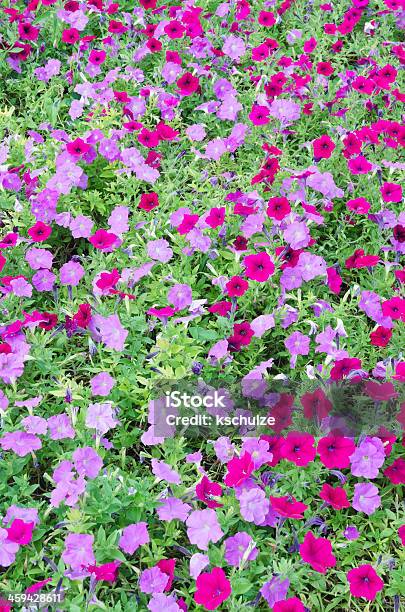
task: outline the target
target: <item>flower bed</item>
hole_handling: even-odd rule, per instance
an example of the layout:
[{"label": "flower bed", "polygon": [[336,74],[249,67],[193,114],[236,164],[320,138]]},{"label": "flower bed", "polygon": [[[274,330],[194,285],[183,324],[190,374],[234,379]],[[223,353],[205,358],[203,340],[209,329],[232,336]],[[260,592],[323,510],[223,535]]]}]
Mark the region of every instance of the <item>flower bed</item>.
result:
[{"label": "flower bed", "polygon": [[401,75],[405,61],[403,5],[396,0],[317,3],[298,0],[159,3],[155,0],[126,1],[5,0],[0,8],[0,300],[0,612],[23,609],[140,611],[221,610],[232,612],[272,609],[276,612],[399,611],[405,604],[404,445],[404,285],[405,219],[401,181],[404,168]]}]

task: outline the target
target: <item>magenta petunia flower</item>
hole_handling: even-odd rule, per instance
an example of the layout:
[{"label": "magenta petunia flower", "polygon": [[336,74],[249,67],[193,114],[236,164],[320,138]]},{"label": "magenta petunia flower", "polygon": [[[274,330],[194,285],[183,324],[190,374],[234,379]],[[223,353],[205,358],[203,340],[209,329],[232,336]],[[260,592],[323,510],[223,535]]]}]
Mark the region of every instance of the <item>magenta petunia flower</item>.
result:
[{"label": "magenta petunia flower", "polygon": [[222,568],[214,567],[210,573],[204,573],[199,575],[196,581],[197,590],[194,595],[194,599],[196,603],[204,606],[208,610],[216,610],[231,594],[232,590],[230,581],[226,577],[225,573]]},{"label": "magenta petunia flower", "polygon": [[25,545],[30,543],[32,539],[32,534],[34,527],[34,522],[27,523],[20,519],[14,519],[11,525],[7,530],[8,534],[8,539],[10,542],[14,542],[21,546]]},{"label": "magenta petunia flower", "polygon": [[250,476],[254,469],[254,463],[252,460],[252,458],[248,452],[244,452],[240,457],[234,457],[229,460],[227,464],[227,469],[228,471],[224,479],[225,484],[232,487],[239,486]]},{"label": "magenta petunia flower", "polygon": [[378,575],[372,566],[367,563],[356,568],[354,568],[347,573],[347,579],[350,585],[350,591],[353,596],[364,598],[369,601],[374,601],[375,598],[378,592],[384,588],[384,583]]},{"label": "magenta petunia flower", "polygon": [[336,558],[332,553],[332,547],[331,543],[328,539],[320,537],[321,538],[316,538],[310,530],[305,535],[304,542],[299,546],[299,551],[302,559],[306,562],[316,571],[323,574],[326,573],[327,569],[336,565]]},{"label": "magenta petunia flower", "polygon": [[276,601],[273,607],[273,612],[306,612],[304,606],[300,600],[296,597],[283,600]]},{"label": "magenta petunia flower", "polygon": [[332,507],[337,510],[350,507],[350,504],[346,492],[343,488],[339,487],[334,487],[324,482],[319,497],[324,500],[324,502]]},{"label": "magenta petunia flower", "polygon": [[202,479],[196,486],[196,492],[197,498],[205,503],[208,508],[213,508],[222,507],[222,504],[215,500],[214,497],[220,497],[222,494],[222,488],[218,483],[212,482],[204,475]]},{"label": "magenta petunia flower", "polygon": [[349,467],[350,463],[350,457],[355,450],[355,444],[352,439],[342,435],[330,434],[331,435],[321,438],[318,443],[317,449],[321,462],[329,469],[341,469]]},{"label": "magenta petunia flower", "polygon": [[270,496],[271,507],[280,515],[287,518],[303,519],[303,513],[308,507],[305,503],[299,502],[293,497],[286,496],[278,497]]},{"label": "magenta petunia flower", "polygon": [[290,431],[282,444],[280,451],[281,457],[296,464],[298,466],[305,466],[312,461],[313,461],[316,455],[316,450],[314,446],[315,440],[313,436],[304,432]]},{"label": "magenta petunia flower", "polygon": [[274,273],[275,267],[268,254],[264,252],[260,253],[246,256],[243,261],[245,268],[245,273],[248,279],[255,280],[259,282],[263,282],[267,281],[270,276]]}]

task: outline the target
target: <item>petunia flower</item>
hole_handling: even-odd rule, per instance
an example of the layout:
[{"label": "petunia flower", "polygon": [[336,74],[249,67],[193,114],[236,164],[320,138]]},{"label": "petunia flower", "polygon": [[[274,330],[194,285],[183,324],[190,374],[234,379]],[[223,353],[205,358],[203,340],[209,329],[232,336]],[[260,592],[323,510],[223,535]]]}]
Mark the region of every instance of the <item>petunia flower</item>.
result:
[{"label": "petunia flower", "polygon": [[290,431],[281,446],[281,457],[296,464],[298,466],[305,466],[312,461],[313,461],[316,455],[316,450],[314,446],[315,440],[313,436],[304,432]]},{"label": "petunia flower", "polygon": [[124,528],[121,536],[119,540],[118,545],[122,550],[128,554],[132,555],[140,546],[147,544],[150,540],[148,531],[147,527],[147,523],[143,522],[131,524]]},{"label": "petunia flower", "polygon": [[302,559],[306,562],[316,571],[323,574],[326,573],[327,569],[336,565],[336,558],[332,553],[332,547],[331,543],[328,539],[320,537],[321,538],[316,538],[310,530],[305,535],[304,542],[299,546],[299,551]]},{"label": "petunia flower", "polygon": [[273,612],[305,612],[304,606],[300,600],[296,597],[291,598],[279,601],[276,602],[273,607]]},{"label": "petunia flower", "polygon": [[16,542],[9,539],[7,530],[0,528],[0,567],[7,567],[13,564],[15,560],[16,555],[19,549],[19,543]]},{"label": "petunia flower", "polygon": [[353,596],[364,598],[369,601],[374,601],[377,594],[380,591],[384,588],[384,583],[378,575],[372,566],[368,564],[364,564],[352,569],[347,573],[347,577],[350,587],[350,591]]},{"label": "petunia flower", "polygon": [[237,532],[234,536],[230,537],[225,540],[225,551],[224,558],[229,565],[237,567],[243,562],[252,561],[256,558],[259,553],[251,536],[245,532]]},{"label": "petunia flower", "polygon": [[232,487],[239,486],[248,478],[254,469],[254,463],[249,453],[245,452],[239,457],[235,457],[228,461],[227,466],[228,471],[224,479],[225,484]]},{"label": "petunia flower", "polygon": [[63,561],[74,570],[79,570],[87,566],[95,563],[95,559],[93,549],[94,536],[90,534],[74,533],[69,533],[65,539],[65,547],[61,556]]},{"label": "petunia flower", "polygon": [[354,441],[350,438],[339,435],[331,434],[320,439],[318,443],[317,449],[321,462],[329,469],[343,469],[349,467],[350,463],[350,457],[353,453],[355,449]]},{"label": "petunia flower", "polygon": [[337,510],[350,507],[350,504],[346,492],[343,488],[339,487],[334,487],[324,482],[319,497],[324,500],[324,502],[332,507]]},{"label": "petunia flower", "polygon": [[270,580],[264,583],[260,590],[260,593],[267,603],[270,608],[274,609],[274,605],[278,602],[285,600],[287,595],[290,584],[290,580],[288,578],[284,578],[280,576],[274,575]]},{"label": "petunia flower", "polygon": [[270,496],[270,502],[272,507],[278,514],[287,518],[303,519],[303,513],[309,507],[301,502],[297,502],[295,498],[287,496],[279,497]]},{"label": "petunia flower", "polygon": [[366,483],[356,483],[354,487],[354,494],[352,502],[352,507],[359,512],[363,512],[369,516],[372,515],[381,504],[381,498],[378,493],[380,492],[377,487],[371,483],[364,482]]},{"label": "petunia flower", "polygon": [[366,437],[356,449],[354,453],[350,456],[351,468],[351,473],[355,476],[360,476],[371,479],[376,478],[379,473],[379,469],[383,464],[385,460],[385,455],[384,446],[382,442],[379,438],[374,436],[375,437]]},{"label": "petunia flower", "polygon": [[203,606],[208,610],[215,610],[230,596],[232,591],[230,582],[226,577],[225,573],[222,568],[214,567],[210,573],[203,573],[199,575],[196,581],[196,585],[197,589],[194,595],[195,602]]},{"label": "petunia flower", "polygon": [[224,535],[217,518],[215,511],[211,509],[200,510],[193,511],[186,520],[187,530],[187,534],[191,543],[196,545],[201,550],[207,551],[209,542],[218,542]]}]

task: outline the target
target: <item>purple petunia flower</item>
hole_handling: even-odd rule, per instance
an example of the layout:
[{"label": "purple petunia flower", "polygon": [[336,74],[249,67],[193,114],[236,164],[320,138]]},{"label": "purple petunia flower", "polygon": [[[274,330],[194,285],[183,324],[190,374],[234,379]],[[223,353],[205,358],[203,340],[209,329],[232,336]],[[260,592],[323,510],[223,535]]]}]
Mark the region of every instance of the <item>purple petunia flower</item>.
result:
[{"label": "purple petunia flower", "polygon": [[296,250],[304,248],[309,245],[310,239],[310,235],[309,230],[305,222],[295,221],[287,226],[284,232],[284,238],[289,245],[292,249]]},{"label": "purple petunia flower", "polygon": [[97,433],[101,436],[117,425],[117,420],[116,420],[111,402],[105,402],[103,403],[95,403],[88,406],[85,423],[87,427],[96,429]]},{"label": "purple petunia flower", "polygon": [[69,228],[72,233],[72,236],[77,239],[78,238],[88,238],[91,236],[92,230],[94,223],[90,218],[82,215],[78,215],[75,219],[70,221]]},{"label": "purple petunia flower", "polygon": [[276,602],[285,600],[287,596],[288,591],[290,584],[289,578],[283,578],[279,576],[273,576],[270,580],[265,583],[260,590],[261,594],[268,604],[269,608],[273,608]]},{"label": "purple petunia flower", "polygon": [[176,284],[169,290],[167,298],[169,303],[173,304],[176,310],[181,310],[185,308],[191,304],[192,300],[192,291],[190,286],[186,284]]},{"label": "purple petunia flower", "polygon": [[235,61],[239,61],[241,57],[245,54],[246,50],[246,46],[242,39],[233,35],[229,35],[225,40],[224,44],[222,48],[223,53]]},{"label": "purple petunia flower", "polygon": [[86,477],[93,480],[99,473],[103,465],[103,461],[96,451],[91,447],[85,447],[83,448],[77,448],[72,455],[73,464],[78,474]]},{"label": "purple petunia flower", "polygon": [[63,265],[60,269],[60,281],[62,285],[77,286],[84,275],[85,271],[83,267],[80,263],[71,260]]},{"label": "purple petunia flower", "polygon": [[240,512],[244,519],[249,522],[254,522],[257,526],[263,523],[270,507],[270,503],[266,496],[265,492],[258,487],[254,486],[251,489],[243,491],[239,496]]},{"label": "purple petunia flower", "polygon": [[42,446],[41,440],[35,435],[20,431],[18,431],[5,433],[0,439],[0,446],[5,450],[13,450],[18,456],[23,457],[32,452],[41,448]]},{"label": "purple petunia flower", "polygon": [[64,413],[63,414],[55,415],[47,419],[47,423],[49,428],[49,435],[52,440],[57,440],[62,439],[69,438],[73,439],[76,435],[69,416]]},{"label": "purple petunia flower", "polygon": [[379,469],[383,464],[385,460],[385,451],[383,442],[378,437],[367,437],[356,449],[354,453],[350,456],[351,468],[351,473],[355,476],[360,476],[371,479],[376,478],[379,473]]},{"label": "purple petunia flower", "polygon": [[93,550],[94,535],[75,533],[69,533],[65,540],[65,547],[62,556],[63,561],[73,569],[82,569],[83,566],[86,567],[96,562]]},{"label": "purple petunia flower", "polygon": [[121,549],[128,554],[132,555],[139,547],[145,544],[149,543],[150,540],[147,527],[147,523],[143,522],[138,522],[140,523],[131,524],[124,528],[118,544]]},{"label": "purple petunia flower", "polygon": [[358,539],[360,535],[360,534],[356,527],[352,525],[348,525],[350,526],[347,526],[343,533],[344,537],[350,541]]},{"label": "purple petunia flower", "polygon": [[372,515],[381,504],[381,499],[378,488],[373,483],[356,483],[354,489],[354,495],[352,503],[352,507],[359,512],[363,512],[368,515]]},{"label": "purple petunia flower", "polygon": [[154,593],[152,598],[148,604],[147,607],[150,612],[160,612],[163,610],[166,612],[181,612],[185,608],[181,608],[176,602],[176,598],[172,595],[166,595],[162,593]]},{"label": "purple petunia flower", "polygon": [[28,249],[25,256],[26,261],[33,270],[48,269],[52,268],[53,256],[51,252],[40,248],[33,247]]},{"label": "purple petunia flower", "polygon": [[92,395],[104,396],[108,396],[115,385],[117,381],[107,372],[101,372],[91,378],[90,383]]},{"label": "purple petunia flower", "polygon": [[47,269],[41,269],[33,275],[32,280],[33,285],[37,291],[52,291],[56,280],[56,275],[51,272]]},{"label": "purple petunia flower", "polygon": [[139,584],[140,591],[144,593],[154,594],[157,593],[162,593],[164,590],[168,581],[168,575],[163,572],[159,567],[155,566],[154,567],[145,569],[141,574]]},{"label": "purple petunia flower", "polygon": [[21,421],[21,425],[23,425],[26,432],[42,436],[48,431],[48,425],[47,420],[37,416],[28,416]]},{"label": "purple petunia flower", "polygon": [[186,520],[191,510],[191,506],[174,497],[170,497],[159,501],[163,504],[157,508],[157,513],[160,520],[164,521],[179,520],[183,522]]},{"label": "purple petunia flower", "polygon": [[156,240],[147,242],[147,253],[150,258],[163,263],[167,263],[173,256],[173,251],[170,247],[168,242],[164,239],[160,239]]},{"label": "purple petunia flower", "polygon": [[207,509],[203,510],[194,510],[186,520],[187,530],[187,534],[191,543],[196,545],[202,550],[208,550],[208,545],[210,541],[215,543],[221,539],[224,534],[219,524],[217,516],[215,511],[211,509]]},{"label": "purple petunia flower", "polygon": [[152,465],[152,472],[159,480],[163,480],[169,483],[177,484],[181,484],[181,478],[179,474],[172,468],[168,464],[163,461],[160,461],[156,459],[152,459],[151,463]]},{"label": "purple petunia flower", "polygon": [[190,565],[189,563],[190,571],[190,576],[195,579],[199,576],[201,572],[209,563],[209,556],[201,553],[195,553],[190,559]]},{"label": "purple petunia flower", "polygon": [[298,355],[308,355],[309,351],[310,342],[310,338],[300,332],[296,331],[291,334],[284,342],[285,346],[291,355],[290,365],[293,369],[295,367],[296,359]]},{"label": "purple petunia flower", "polygon": [[245,532],[239,532],[234,536],[230,537],[225,540],[225,553],[224,557],[228,564],[232,566],[239,566],[242,562],[253,561],[257,556],[259,552],[251,536]]},{"label": "purple petunia flower", "polygon": [[16,555],[20,547],[18,543],[8,540],[8,533],[6,529],[0,528],[0,567],[7,567],[11,565],[15,560]]}]

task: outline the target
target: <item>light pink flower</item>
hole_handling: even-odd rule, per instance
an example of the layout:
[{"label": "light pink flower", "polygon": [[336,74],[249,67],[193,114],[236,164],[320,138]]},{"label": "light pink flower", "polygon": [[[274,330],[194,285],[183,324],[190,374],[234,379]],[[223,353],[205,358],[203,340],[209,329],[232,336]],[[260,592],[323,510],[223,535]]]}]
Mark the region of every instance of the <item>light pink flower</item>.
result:
[{"label": "light pink flower", "polygon": [[187,529],[187,534],[191,543],[196,545],[202,550],[208,550],[208,545],[210,541],[215,543],[221,539],[224,534],[219,524],[215,510],[209,509],[204,510],[197,510],[192,512],[186,521]]}]

